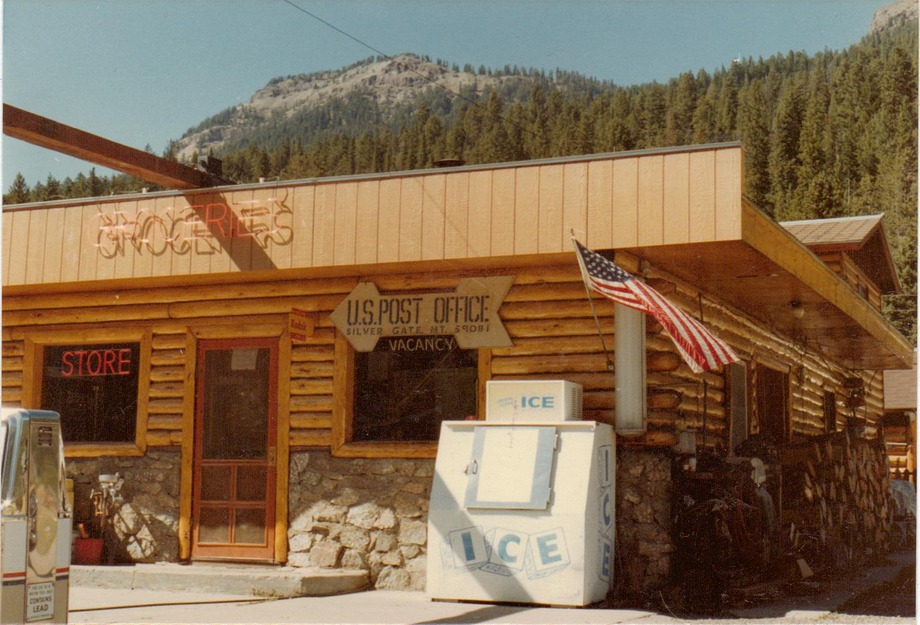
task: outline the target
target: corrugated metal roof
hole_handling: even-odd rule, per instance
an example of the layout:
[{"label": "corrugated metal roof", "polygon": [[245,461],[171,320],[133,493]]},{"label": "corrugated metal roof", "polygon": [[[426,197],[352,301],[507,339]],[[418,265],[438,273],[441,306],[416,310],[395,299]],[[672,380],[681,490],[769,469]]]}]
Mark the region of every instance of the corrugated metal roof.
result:
[{"label": "corrugated metal roof", "polygon": [[858,246],[865,243],[879,225],[883,215],[876,215],[780,222],[782,226],[806,246],[828,246],[832,245],[849,246]]}]

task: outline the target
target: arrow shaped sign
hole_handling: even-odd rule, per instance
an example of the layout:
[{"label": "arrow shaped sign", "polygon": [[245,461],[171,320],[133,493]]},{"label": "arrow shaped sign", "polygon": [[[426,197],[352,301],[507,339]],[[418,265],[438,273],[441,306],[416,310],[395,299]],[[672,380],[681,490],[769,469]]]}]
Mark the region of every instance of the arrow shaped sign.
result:
[{"label": "arrow shaped sign", "polygon": [[501,277],[465,278],[460,280],[455,292],[387,295],[381,294],[373,282],[362,282],[337,306],[330,317],[334,324],[345,336],[356,351],[372,351],[380,337],[404,336],[454,335],[459,347],[465,349],[512,346],[512,342],[497,313],[514,280],[513,275]]}]

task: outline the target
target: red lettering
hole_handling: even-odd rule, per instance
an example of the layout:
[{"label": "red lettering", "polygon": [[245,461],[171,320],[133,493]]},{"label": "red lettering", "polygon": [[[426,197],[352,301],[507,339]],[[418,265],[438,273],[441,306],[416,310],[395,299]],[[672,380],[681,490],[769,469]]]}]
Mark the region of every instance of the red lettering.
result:
[{"label": "red lettering", "polygon": [[93,350],[88,353],[86,360],[86,365],[88,373],[92,376],[97,376],[104,375],[102,353],[98,350]]},{"label": "red lettering", "polygon": [[69,377],[73,375],[73,370],[74,368],[72,360],[74,355],[72,351],[66,351],[62,354],[61,361],[62,365],[61,374],[65,377]]},{"label": "red lettering", "polygon": [[84,360],[86,352],[82,350],[75,351],[77,358],[77,376],[84,376]]},{"label": "red lettering", "polygon": [[121,348],[119,349],[109,349],[64,351],[61,356],[61,376],[66,377],[99,377],[111,375],[131,375],[131,358],[132,352],[130,348]]},{"label": "red lettering", "polygon": [[127,348],[118,349],[118,375],[129,375],[131,371],[130,367],[131,363],[130,357],[131,355],[131,350]]},{"label": "red lettering", "polygon": [[103,354],[103,375],[115,375],[116,373],[114,365],[116,357],[116,352],[113,350],[105,350]]}]

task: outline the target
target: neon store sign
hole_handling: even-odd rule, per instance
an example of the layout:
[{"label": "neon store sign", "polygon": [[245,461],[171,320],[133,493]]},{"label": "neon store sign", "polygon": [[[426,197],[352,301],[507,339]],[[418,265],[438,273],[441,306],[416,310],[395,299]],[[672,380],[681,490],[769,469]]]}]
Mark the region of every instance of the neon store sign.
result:
[{"label": "neon store sign", "polygon": [[79,349],[62,351],[60,359],[60,372],[63,378],[78,377],[97,377],[130,375],[132,371],[132,349],[128,348],[106,349]]},{"label": "neon store sign", "polygon": [[263,249],[270,245],[289,245],[293,239],[292,209],[279,198],[235,202],[215,202],[181,207],[173,206],[157,209],[143,208],[135,211],[115,210],[108,212],[100,210],[93,216],[88,231],[90,242],[105,259],[121,256],[131,249],[138,253],[159,256],[168,252],[178,254],[210,255],[219,253],[227,241],[248,239]]}]

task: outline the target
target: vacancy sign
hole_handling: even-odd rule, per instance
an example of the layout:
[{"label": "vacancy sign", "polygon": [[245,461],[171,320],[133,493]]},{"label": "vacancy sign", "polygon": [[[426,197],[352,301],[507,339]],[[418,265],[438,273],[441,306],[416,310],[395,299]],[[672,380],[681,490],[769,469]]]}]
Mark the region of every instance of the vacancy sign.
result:
[{"label": "vacancy sign", "polygon": [[385,295],[380,293],[374,283],[361,281],[330,315],[332,320],[356,351],[365,352],[373,350],[379,338],[396,336],[403,337],[439,335],[453,335],[461,349],[511,346],[512,342],[497,313],[514,280],[514,276],[471,278],[460,279],[455,292]]}]

